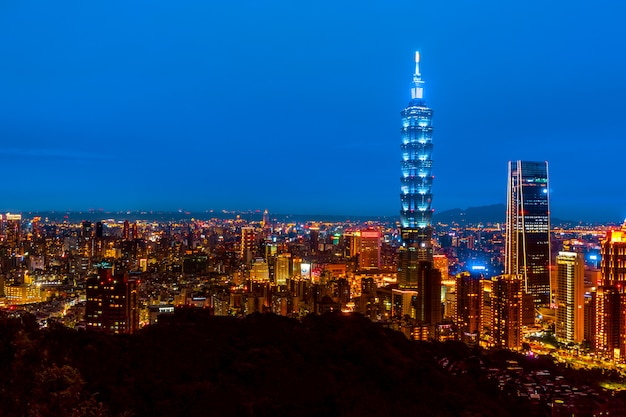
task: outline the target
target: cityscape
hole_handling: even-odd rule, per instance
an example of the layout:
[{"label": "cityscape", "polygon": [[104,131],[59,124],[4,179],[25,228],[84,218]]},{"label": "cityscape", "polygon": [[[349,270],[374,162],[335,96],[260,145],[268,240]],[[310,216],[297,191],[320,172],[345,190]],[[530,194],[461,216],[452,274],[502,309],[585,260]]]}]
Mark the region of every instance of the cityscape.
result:
[{"label": "cityscape", "polygon": [[422,416],[453,417],[566,417],[626,416],[626,197],[619,157],[626,128],[623,107],[626,77],[624,6],[605,2],[445,2],[262,2],[76,2],[70,6],[31,0],[0,6],[0,53],[4,58],[0,71],[0,173],[3,177],[0,210],[0,417],[169,417],[174,416],[317,417]]},{"label": "cityscape", "polygon": [[[400,155],[400,218],[345,220],[273,215],[269,210],[248,212],[106,212],[99,210],[76,212],[7,213],[2,215],[0,303],[5,318],[32,317],[41,329],[61,327],[106,335],[135,334],[154,325],[176,322],[182,312],[203,317],[247,317],[265,313],[304,321],[312,315],[359,315],[384,328],[402,333],[408,341],[463,343],[467,348],[516,353],[502,368],[481,368],[484,378],[498,384],[500,390],[531,408],[531,415],[616,415],[626,409],[623,401],[613,396],[625,388],[626,362],[625,276],[626,260],[626,225],[551,224],[548,161],[509,161],[505,206],[500,206],[505,218],[474,222],[461,217],[435,222],[431,205],[433,198],[433,112],[425,102],[420,53],[416,52],[409,104],[401,112]],[[568,385],[555,369],[529,370],[519,366],[518,359],[545,357],[570,369],[611,371],[611,383]],[[440,367],[457,374],[459,363],[437,356]]]}]

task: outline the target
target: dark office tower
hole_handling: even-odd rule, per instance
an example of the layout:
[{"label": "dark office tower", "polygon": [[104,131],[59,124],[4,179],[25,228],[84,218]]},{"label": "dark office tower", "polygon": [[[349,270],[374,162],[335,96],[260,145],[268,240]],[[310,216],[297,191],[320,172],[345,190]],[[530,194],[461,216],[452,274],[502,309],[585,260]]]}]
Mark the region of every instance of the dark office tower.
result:
[{"label": "dark office tower", "polygon": [[433,266],[432,231],[431,225],[432,211],[431,206],[432,194],[431,190],[433,177],[431,172],[432,162],[432,110],[428,108],[423,98],[423,82],[419,69],[419,53],[416,53],[416,67],[411,89],[411,101],[401,113],[402,120],[401,135],[401,198],[401,234],[402,244],[399,250],[398,281],[400,290],[412,290],[417,291],[415,310],[417,320],[433,325],[441,321],[441,306],[440,297],[441,275]]},{"label": "dark office tower", "polygon": [[191,249],[195,248],[194,247],[194,232],[191,225],[188,225],[187,227],[186,238],[187,247]]},{"label": "dark office tower", "polygon": [[92,237],[93,235],[93,230],[92,223],[88,221],[83,221],[82,223],[81,236],[84,239],[88,239]]},{"label": "dark office tower", "polygon": [[98,330],[111,334],[127,333],[133,333],[138,329],[139,317],[137,289],[137,280],[129,279],[127,275],[122,273],[115,273],[109,268],[100,268],[97,275],[88,279],[86,283],[86,309],[85,313],[87,329]]},{"label": "dark office tower", "polygon": [[344,306],[351,300],[351,291],[349,282],[345,278],[341,278],[336,281],[336,292],[337,302]]},{"label": "dark office tower", "polygon": [[441,272],[435,268],[433,262],[420,262],[418,265],[418,285],[416,301],[416,317],[418,321],[429,324],[433,326],[436,324],[441,323],[442,319],[441,284]]},{"label": "dark office tower", "polygon": [[96,238],[103,238],[104,236],[104,230],[103,223],[101,222],[96,222],[95,235]]},{"label": "dark office tower", "polygon": [[313,227],[309,228],[309,242],[310,250],[312,253],[316,253],[318,251],[319,245],[320,230],[319,227]]},{"label": "dark office tower", "polygon": [[533,296],[535,306],[549,306],[551,301],[550,280],[550,242],[548,168],[547,162],[509,161],[508,178],[506,232],[506,250],[505,275],[520,275],[523,280],[525,292]]},{"label": "dark office tower", "polygon": [[94,254],[94,248],[95,250],[93,235],[93,226],[91,222],[87,221],[83,221],[81,225],[81,234],[80,238],[81,252],[82,256],[87,257],[92,257]]},{"label": "dark office tower", "polygon": [[608,231],[606,240],[602,243],[601,252],[601,275],[600,284],[597,288],[596,297],[596,323],[595,348],[600,355],[622,361],[626,360],[626,222],[621,230]]}]

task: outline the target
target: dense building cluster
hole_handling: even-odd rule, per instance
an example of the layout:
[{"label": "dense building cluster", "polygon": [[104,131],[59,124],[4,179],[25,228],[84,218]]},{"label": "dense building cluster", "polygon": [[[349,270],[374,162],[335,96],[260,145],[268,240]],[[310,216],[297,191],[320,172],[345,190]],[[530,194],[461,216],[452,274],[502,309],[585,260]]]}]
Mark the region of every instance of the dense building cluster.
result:
[{"label": "dense building cluster", "polygon": [[540,323],[554,324],[556,338],[565,343],[587,343],[609,357],[622,358],[620,308],[622,255],[626,246],[624,231],[577,227],[571,230],[553,228],[551,242],[553,303],[545,307],[536,306],[532,297],[525,297],[523,281],[517,274],[505,274],[505,225],[436,224],[431,244],[434,254],[429,268],[441,277],[432,301],[442,313],[434,327],[419,318],[419,290],[400,285],[397,257],[402,245],[402,237],[393,221],[364,222],[346,221],[300,221],[271,219],[268,214],[258,220],[226,215],[202,220],[125,220],[80,221],[4,214],[2,219],[0,301],[7,308],[27,308],[44,320],[52,318],[73,327],[98,328],[111,333],[128,333],[157,320],[158,315],[171,313],[175,307],[188,306],[210,309],[213,314],[234,316],[266,311],[293,317],[329,311],[358,312],[418,339],[459,339],[471,344],[522,348],[524,331],[536,330]]},{"label": "dense building cluster", "polygon": [[[326,222],[272,222],[267,214],[259,222],[235,218],[190,219],[164,222],[119,220],[81,221],[42,219],[38,216],[22,219],[20,215],[5,214],[2,221],[2,279],[0,289],[1,301],[7,308],[36,308],[42,319],[55,318],[71,326],[101,329],[113,333],[131,333],[141,326],[155,321],[158,314],[172,311],[174,306],[192,306],[209,309],[216,315],[245,315],[256,312],[267,312],[298,317],[314,312],[372,309],[371,314],[379,314],[378,309],[360,300],[363,284],[367,294],[396,280],[395,252],[397,248],[395,229],[382,223]],[[54,300],[55,311],[48,311],[50,300]],[[385,307],[388,316],[392,305],[386,302]]]}]

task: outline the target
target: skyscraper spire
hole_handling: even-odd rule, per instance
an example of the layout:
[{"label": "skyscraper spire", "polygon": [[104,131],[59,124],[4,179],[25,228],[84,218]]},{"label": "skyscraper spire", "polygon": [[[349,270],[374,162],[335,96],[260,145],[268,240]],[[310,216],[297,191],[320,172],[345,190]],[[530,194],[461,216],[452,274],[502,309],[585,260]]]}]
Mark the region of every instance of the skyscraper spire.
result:
[{"label": "skyscraper spire", "polygon": [[412,99],[423,99],[423,85],[424,83],[421,78],[421,74],[419,68],[420,56],[419,51],[416,51],[415,56],[415,62],[416,66],[412,84],[411,93]]},{"label": "skyscraper spire", "polygon": [[418,77],[421,76],[419,69],[420,56],[419,51],[416,51],[415,56],[416,69],[414,75]]}]

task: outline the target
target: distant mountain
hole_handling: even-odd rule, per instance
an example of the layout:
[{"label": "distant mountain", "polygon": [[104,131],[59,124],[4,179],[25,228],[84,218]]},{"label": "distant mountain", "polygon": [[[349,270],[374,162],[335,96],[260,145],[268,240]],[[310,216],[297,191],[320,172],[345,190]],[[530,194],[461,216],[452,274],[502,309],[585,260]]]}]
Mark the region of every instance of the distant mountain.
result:
[{"label": "distant mountain", "polygon": [[[246,221],[261,221],[263,215],[261,210],[206,210],[201,212],[180,210],[174,211],[107,211],[101,210],[69,211],[26,211],[21,213],[24,219],[28,219],[38,216],[46,220],[57,222],[79,222],[83,220],[94,222],[105,220],[120,221],[128,220],[132,222],[140,220],[161,222],[218,219],[232,219],[238,217]],[[503,203],[485,206],[471,207],[464,210],[457,208],[435,213],[433,220],[434,224],[440,223],[447,224],[455,223],[464,225],[481,223],[485,224],[504,223],[506,207]],[[355,223],[371,221],[392,225],[396,224],[399,219],[397,215],[378,216],[372,215],[293,214],[269,213],[272,221],[305,223],[310,221],[339,222],[349,221]],[[564,220],[552,217],[550,225],[576,225],[582,223],[578,221]]]},{"label": "distant mountain", "polygon": [[[196,212],[182,210],[174,211],[112,211],[94,210],[92,211],[34,211],[22,212],[23,218],[30,218],[37,216],[51,221],[60,222],[67,220],[69,222],[79,222],[83,220],[94,222],[104,220],[125,221],[123,220],[134,221],[140,220],[165,222],[172,221],[188,221],[192,219],[201,220],[216,219],[232,219],[238,217],[247,221],[261,221],[263,214],[261,210],[236,211],[232,210],[215,210]],[[341,215],[325,214],[290,214],[270,213],[271,219],[280,222],[298,222],[305,223],[309,221],[340,222],[348,221],[357,222],[373,221],[396,224],[396,216]]]},{"label": "distant mountain", "polygon": [[468,224],[476,224],[480,223],[485,224],[504,223],[506,215],[506,205],[502,204],[495,204],[493,205],[474,207],[470,207],[464,210],[457,208],[437,213],[433,216],[433,223],[438,223],[451,224],[449,223]]},{"label": "distant mountain", "polygon": [[[471,207],[464,210],[457,208],[436,213],[433,217],[433,224],[441,223],[444,224],[451,224],[455,223],[461,225],[469,225],[482,223],[483,225],[499,223],[504,223],[506,219],[506,204],[494,204],[489,206]],[[561,226],[565,227],[579,225],[587,222],[569,220],[553,217],[551,217],[550,222],[551,226]]]}]

